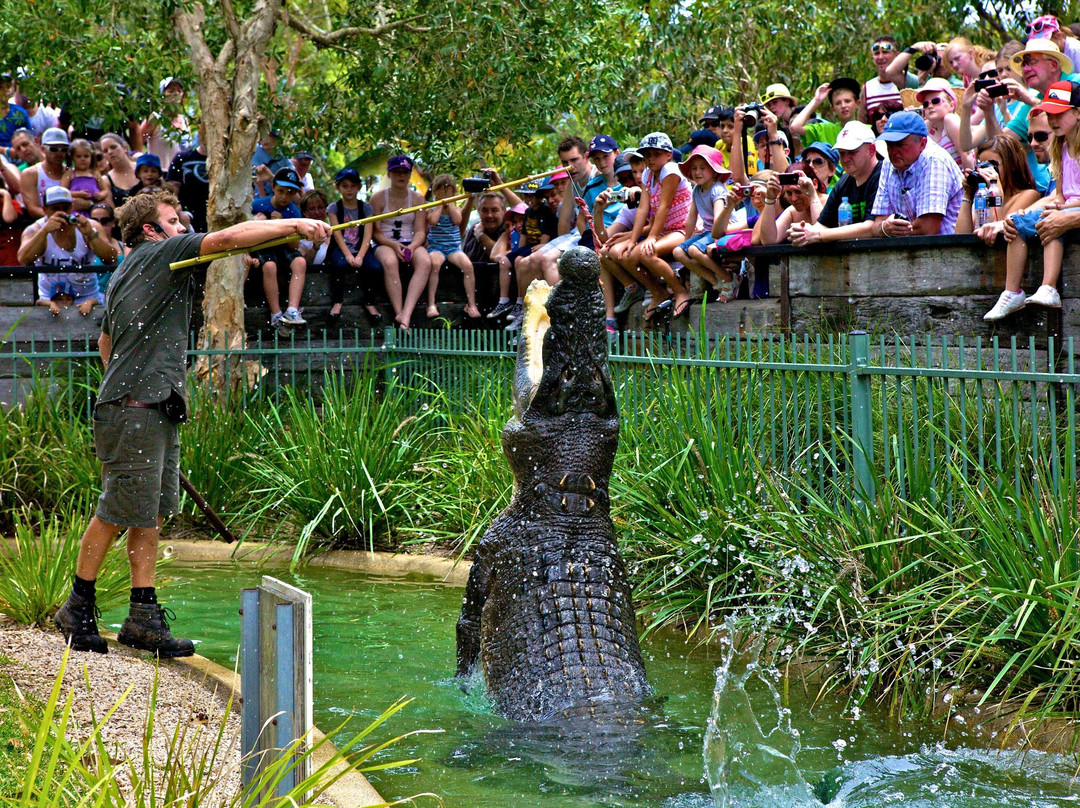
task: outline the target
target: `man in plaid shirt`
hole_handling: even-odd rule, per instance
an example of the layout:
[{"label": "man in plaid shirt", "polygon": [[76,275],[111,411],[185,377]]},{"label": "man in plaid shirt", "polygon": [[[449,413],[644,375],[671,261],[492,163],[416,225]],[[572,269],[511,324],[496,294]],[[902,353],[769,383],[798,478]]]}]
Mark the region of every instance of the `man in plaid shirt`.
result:
[{"label": "man in plaid shirt", "polygon": [[954,232],[963,197],[963,174],[951,156],[944,149],[928,139],[928,131],[924,121],[917,113],[906,111],[892,115],[879,139],[886,143],[889,159],[882,167],[878,191],[872,210],[877,224],[877,235],[884,237],[916,235],[946,235]]}]

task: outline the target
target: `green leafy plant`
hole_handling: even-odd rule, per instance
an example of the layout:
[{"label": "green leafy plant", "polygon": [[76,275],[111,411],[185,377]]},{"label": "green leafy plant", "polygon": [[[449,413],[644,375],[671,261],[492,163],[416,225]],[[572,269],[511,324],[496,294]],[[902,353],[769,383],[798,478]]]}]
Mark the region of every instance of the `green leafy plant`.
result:
[{"label": "green leafy plant", "polygon": [[[65,510],[48,514],[26,510],[14,514],[14,535],[8,546],[8,552],[0,552],[0,610],[21,624],[45,625],[50,617],[65,601],[70,591],[78,557],[80,539],[88,511],[77,502]],[[128,566],[121,543],[114,543],[105,559],[97,583],[97,604],[102,610],[122,602],[128,595]]]},{"label": "green leafy plant", "polygon": [[260,444],[265,447],[261,455],[249,458],[254,482],[259,485],[269,506],[302,524],[293,563],[315,548],[328,546],[363,547],[387,546],[387,538],[396,521],[410,521],[408,483],[417,476],[431,439],[426,431],[435,412],[428,403],[431,397],[399,385],[394,379],[384,383],[377,367],[349,381],[334,377],[327,381],[319,404],[288,387],[283,405],[268,412],[257,424]]},{"label": "green leafy plant", "polygon": [[482,536],[496,516],[509,504],[513,485],[512,475],[501,446],[501,432],[510,409],[501,414],[498,408],[478,402],[461,415],[453,416],[447,426],[439,430],[431,453],[423,462],[428,474],[410,485],[410,493],[418,503],[416,521],[403,529],[403,535],[416,535],[419,542],[434,539],[452,544],[460,555],[466,554]]}]

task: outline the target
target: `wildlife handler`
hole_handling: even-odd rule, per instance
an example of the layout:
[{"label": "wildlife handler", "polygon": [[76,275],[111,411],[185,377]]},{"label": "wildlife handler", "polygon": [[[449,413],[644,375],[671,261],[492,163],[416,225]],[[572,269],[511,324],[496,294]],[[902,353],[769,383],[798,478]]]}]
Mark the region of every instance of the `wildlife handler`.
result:
[{"label": "wildlife handler", "polygon": [[133,248],[111,279],[98,347],[106,368],[94,413],[95,450],[102,465],[102,491],[95,514],[82,537],[72,593],[53,619],[74,650],[108,652],[96,625],[95,580],[108,548],[121,531],[127,527],[127,550],[131,573],[131,609],[118,634],[118,642],[165,657],[192,655],[192,641],[173,637],[166,619],[174,616],[157,603],[154,584],[157,545],[162,518],[179,510],[179,445],[177,425],[186,419],[185,360],[191,309],[193,269],[170,271],[170,263],[227,249],[249,247],[276,238],[299,235],[311,241],[329,237],[328,224],[301,218],[244,222],[211,234],[187,234],[179,219],[179,201],[170,190],[133,195],[117,212],[124,242]]}]

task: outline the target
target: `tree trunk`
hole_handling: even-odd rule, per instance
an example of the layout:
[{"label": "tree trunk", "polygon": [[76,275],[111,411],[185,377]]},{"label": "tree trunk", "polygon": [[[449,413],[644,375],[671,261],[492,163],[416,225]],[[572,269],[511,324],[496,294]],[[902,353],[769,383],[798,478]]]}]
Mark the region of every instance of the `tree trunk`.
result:
[{"label": "tree trunk", "polygon": [[[178,7],[173,16],[174,26],[187,44],[198,79],[198,98],[201,111],[201,134],[208,151],[209,197],[207,205],[208,230],[216,231],[248,219],[252,200],[251,161],[259,136],[258,92],[265,49],[274,32],[281,8],[281,0],[256,0],[246,21],[237,20],[230,0],[221,0],[223,26],[230,36],[215,59],[204,37],[205,9],[202,3]],[[197,343],[204,350],[241,350],[245,345],[243,283],[245,266],[242,256],[215,261],[208,268],[203,306],[204,324]],[[195,370],[200,381],[208,381],[216,391],[253,385],[263,373],[256,361],[245,367],[238,361],[227,362],[223,355],[197,363]]]}]

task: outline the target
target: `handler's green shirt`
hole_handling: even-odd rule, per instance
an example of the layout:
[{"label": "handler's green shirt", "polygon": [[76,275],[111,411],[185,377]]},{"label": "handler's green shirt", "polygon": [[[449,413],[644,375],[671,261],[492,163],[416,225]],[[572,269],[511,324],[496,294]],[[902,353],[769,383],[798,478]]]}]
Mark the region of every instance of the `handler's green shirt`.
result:
[{"label": "handler's green shirt", "polygon": [[197,257],[205,234],[184,234],[161,241],[140,243],[124,259],[112,277],[107,291],[102,331],[112,338],[112,354],[98,394],[98,402],[116,401],[126,396],[147,403],[164,402],[174,390],[187,401],[185,381],[188,334],[191,312],[193,267],[176,271],[169,270],[170,263]]}]

